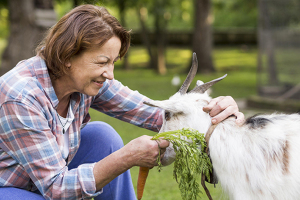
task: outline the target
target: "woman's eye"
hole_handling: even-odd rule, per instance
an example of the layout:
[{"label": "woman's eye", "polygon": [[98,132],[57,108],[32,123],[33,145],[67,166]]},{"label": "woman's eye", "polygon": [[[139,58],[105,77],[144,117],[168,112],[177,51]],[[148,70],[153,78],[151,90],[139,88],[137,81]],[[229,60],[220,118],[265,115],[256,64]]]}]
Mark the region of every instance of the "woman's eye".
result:
[{"label": "woman's eye", "polygon": [[107,64],[107,62],[100,62],[102,63],[98,63],[96,64],[102,66]]},{"label": "woman's eye", "polygon": [[170,120],[171,116],[170,112],[166,111],[165,114],[165,119],[166,121]]}]

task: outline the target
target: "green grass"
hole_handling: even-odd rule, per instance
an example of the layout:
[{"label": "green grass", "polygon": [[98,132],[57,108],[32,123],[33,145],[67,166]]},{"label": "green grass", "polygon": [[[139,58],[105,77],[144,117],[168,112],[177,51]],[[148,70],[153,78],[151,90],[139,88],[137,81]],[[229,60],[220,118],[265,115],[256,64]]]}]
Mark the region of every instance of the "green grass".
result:
[{"label": "green grass", "polygon": [[[167,75],[162,76],[157,74],[152,70],[145,68],[149,59],[146,53],[146,50],[139,47],[132,47],[129,53],[129,61],[131,64],[131,70],[125,71],[120,69],[121,62],[116,64],[115,74],[115,78],[121,81],[123,84],[128,86],[132,89],[140,91],[143,94],[153,99],[159,99],[159,100],[168,98],[176,92],[177,88],[171,85],[171,81],[174,75],[178,74],[183,82],[187,74],[181,72],[186,71],[191,59],[192,53],[190,49],[174,48],[167,49],[167,65],[168,71]],[[216,73],[206,74],[197,74],[191,85],[192,88],[198,79],[205,82],[221,76],[226,73],[229,76],[213,87],[213,92],[212,96],[229,95],[235,98],[244,98],[256,94],[256,66],[257,52],[255,48],[251,48],[246,50],[231,47],[214,49],[213,55],[214,61],[217,71]]]},{"label": "green grass", "polygon": [[[151,98],[160,100],[168,98],[176,92],[177,88],[171,85],[171,80],[175,74],[179,74],[183,82],[187,74],[181,74],[190,62],[192,51],[183,48],[171,48],[167,49],[167,63],[168,71],[167,75],[162,76],[157,74],[151,70],[146,68],[148,57],[145,49],[138,47],[132,47],[130,51],[130,55],[129,59],[132,69],[127,71],[121,70],[120,63],[116,65],[115,74],[115,78],[119,80],[125,85],[129,86],[132,90],[137,90],[141,93]],[[217,72],[210,74],[198,74],[192,84],[194,87],[196,80],[200,79],[205,82],[223,75],[227,73],[229,76],[214,86],[212,96],[229,95],[235,98],[245,98],[256,93],[256,62],[257,52],[254,47],[247,50],[234,47],[228,47],[226,48],[217,48],[213,53],[214,62],[216,66]],[[172,172],[173,166],[164,167],[160,174],[155,167],[149,173],[146,185],[143,200],[180,200],[181,198],[177,183],[173,178]],[[106,116],[91,109],[91,113],[92,120],[97,120],[104,121],[112,125],[121,136],[126,145],[131,140],[142,135],[154,135],[155,133],[120,121]],[[214,199],[228,199],[221,189],[219,185],[215,188],[211,185],[207,184]],[[136,187],[138,172],[138,166],[131,169],[132,178],[134,186]],[[207,199],[204,192],[201,199]]]}]

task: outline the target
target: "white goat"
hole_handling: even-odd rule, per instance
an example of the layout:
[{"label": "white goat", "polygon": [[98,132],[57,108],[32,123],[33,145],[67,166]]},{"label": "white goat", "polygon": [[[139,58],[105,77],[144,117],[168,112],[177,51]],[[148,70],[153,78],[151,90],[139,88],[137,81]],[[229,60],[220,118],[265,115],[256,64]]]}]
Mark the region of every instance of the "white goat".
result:
[{"label": "white goat", "polygon": [[[211,136],[209,143],[210,155],[214,169],[224,191],[228,193],[230,198],[236,200],[293,200],[300,199],[300,116],[297,114],[285,115],[287,114],[273,114],[271,115],[259,115],[248,118],[244,124],[240,126],[236,124],[234,119],[230,118],[218,124]],[[193,56],[193,64],[188,76],[180,90],[168,100],[147,102],[150,105],[165,109],[165,117],[163,125],[160,132],[175,130],[188,127],[196,129],[201,133],[206,133],[211,124],[211,117],[201,109],[211,100],[205,91],[216,82],[222,79],[223,77],[201,85],[198,84],[193,90],[186,94],[186,92],[197,71],[197,61],[195,53]],[[172,163],[176,157],[172,146],[168,147],[162,162],[165,165]]]}]

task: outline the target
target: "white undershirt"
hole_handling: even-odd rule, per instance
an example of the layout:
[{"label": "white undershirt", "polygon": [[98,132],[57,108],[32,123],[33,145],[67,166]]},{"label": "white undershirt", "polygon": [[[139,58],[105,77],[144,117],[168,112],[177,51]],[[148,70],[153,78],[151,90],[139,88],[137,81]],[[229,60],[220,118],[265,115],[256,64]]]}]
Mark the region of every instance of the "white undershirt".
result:
[{"label": "white undershirt", "polygon": [[63,136],[64,138],[63,154],[62,155],[64,159],[67,159],[69,152],[69,132],[67,132],[68,129],[72,123],[72,122],[74,119],[74,115],[71,108],[71,106],[70,104],[67,116],[67,118],[65,118],[63,117],[58,114],[59,119],[64,132]]}]

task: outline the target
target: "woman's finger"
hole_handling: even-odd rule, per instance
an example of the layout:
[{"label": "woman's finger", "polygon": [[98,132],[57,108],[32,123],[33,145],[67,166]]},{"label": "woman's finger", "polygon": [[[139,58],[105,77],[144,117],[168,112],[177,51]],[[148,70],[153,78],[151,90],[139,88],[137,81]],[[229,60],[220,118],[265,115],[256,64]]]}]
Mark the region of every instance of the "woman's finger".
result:
[{"label": "woman's finger", "polygon": [[212,123],[215,124],[216,124],[222,121],[228,117],[233,114],[233,110],[234,110],[233,106],[228,106],[226,109],[221,112],[220,112],[212,118]]},{"label": "woman's finger", "polygon": [[217,104],[212,108],[210,112],[209,111],[210,116],[214,117],[221,113],[222,112],[224,112],[226,110],[225,114],[228,114],[228,116],[238,111],[238,109],[233,102],[225,99],[220,100],[222,101],[217,102]]},{"label": "woman's finger", "polygon": [[210,116],[212,116],[212,123],[215,124],[220,122],[225,119],[231,115],[235,115],[237,119],[236,118],[236,123],[240,125],[244,122],[244,114],[240,112],[239,111],[237,104],[234,99],[230,96],[226,96],[226,97],[221,96],[211,100],[211,101],[207,106],[203,108],[204,111],[209,112]]},{"label": "woman's finger", "polygon": [[203,107],[203,111],[208,113],[211,112],[211,111],[218,103],[219,102],[223,100],[225,98],[222,96],[215,98],[211,100],[207,106]]},{"label": "woman's finger", "polygon": [[156,140],[158,143],[160,147],[161,148],[165,148],[169,146],[170,142],[166,140],[162,139]]},{"label": "woman's finger", "polygon": [[237,118],[236,117],[236,122],[238,125],[242,125],[244,123],[245,119],[245,117],[243,113],[242,112],[238,112],[234,114]]}]

